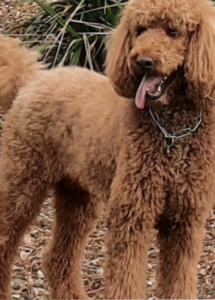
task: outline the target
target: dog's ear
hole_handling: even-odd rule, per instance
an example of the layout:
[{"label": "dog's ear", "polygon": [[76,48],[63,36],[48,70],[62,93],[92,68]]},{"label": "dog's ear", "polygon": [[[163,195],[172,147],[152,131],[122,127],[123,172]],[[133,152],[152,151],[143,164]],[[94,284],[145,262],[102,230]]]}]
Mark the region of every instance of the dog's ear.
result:
[{"label": "dog's ear", "polygon": [[132,46],[132,32],[130,31],[129,20],[128,16],[124,13],[121,17],[120,21],[117,27],[111,34],[107,42],[107,54],[105,64],[106,73],[112,82],[116,91],[121,95],[128,97],[132,96],[131,95],[131,85],[133,80],[131,77],[131,73],[129,69],[128,60],[128,56]]},{"label": "dog's ear", "polygon": [[[195,29],[191,37],[185,62],[185,76],[188,83],[188,92],[198,100],[208,99],[215,100],[215,8],[211,6],[201,12],[201,21],[197,24]],[[209,3],[204,2],[205,5],[208,5]]]}]

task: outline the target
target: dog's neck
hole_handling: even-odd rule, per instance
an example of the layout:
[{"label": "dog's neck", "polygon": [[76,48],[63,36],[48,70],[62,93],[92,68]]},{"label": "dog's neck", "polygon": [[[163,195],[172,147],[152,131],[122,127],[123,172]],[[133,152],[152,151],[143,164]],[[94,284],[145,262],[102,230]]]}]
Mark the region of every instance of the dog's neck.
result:
[{"label": "dog's neck", "polygon": [[177,73],[177,76],[170,85],[167,89],[165,97],[166,97],[166,103],[171,106],[179,106],[180,108],[185,107],[186,107],[193,110],[199,111],[201,110],[206,112],[211,110],[211,107],[215,105],[215,98],[213,103],[213,100],[207,98],[193,87],[192,86],[187,80],[185,77],[183,69],[179,69],[181,70]]}]

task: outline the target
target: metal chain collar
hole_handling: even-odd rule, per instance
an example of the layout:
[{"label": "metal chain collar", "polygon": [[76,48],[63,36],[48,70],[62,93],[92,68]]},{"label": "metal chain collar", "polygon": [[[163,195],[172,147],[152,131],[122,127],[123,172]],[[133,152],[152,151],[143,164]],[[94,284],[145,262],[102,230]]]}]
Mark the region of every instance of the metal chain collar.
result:
[{"label": "metal chain collar", "polygon": [[158,115],[154,115],[150,107],[149,108],[149,112],[153,121],[158,127],[162,133],[164,137],[164,142],[167,148],[167,153],[169,153],[170,148],[174,145],[175,141],[176,140],[181,139],[188,136],[197,131],[202,122],[202,110],[201,110],[198,118],[197,119],[197,123],[194,128],[191,128],[191,127],[183,129],[172,134],[168,133],[166,129],[159,123],[159,117]]}]

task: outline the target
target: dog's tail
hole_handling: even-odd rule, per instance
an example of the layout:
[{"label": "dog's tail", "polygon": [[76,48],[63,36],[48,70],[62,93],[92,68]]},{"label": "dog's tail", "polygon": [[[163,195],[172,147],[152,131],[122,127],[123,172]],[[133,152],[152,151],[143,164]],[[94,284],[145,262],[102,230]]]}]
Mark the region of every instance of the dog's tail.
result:
[{"label": "dog's tail", "polygon": [[18,92],[20,88],[24,86],[31,77],[41,68],[41,64],[37,62],[39,55],[36,51],[32,51],[24,47],[19,46],[20,40],[11,38],[0,35],[0,106],[5,112],[9,109]]}]

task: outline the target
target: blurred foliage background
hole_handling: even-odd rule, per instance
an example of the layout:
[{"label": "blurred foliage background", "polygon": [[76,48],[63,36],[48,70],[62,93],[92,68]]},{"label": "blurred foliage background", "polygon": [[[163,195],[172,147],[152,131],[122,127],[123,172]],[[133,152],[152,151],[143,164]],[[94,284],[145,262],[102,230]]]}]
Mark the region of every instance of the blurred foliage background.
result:
[{"label": "blurred foliage background", "polygon": [[103,72],[103,66],[105,54],[105,41],[106,37],[111,31],[116,24],[117,18],[126,1],[120,0],[65,0],[57,1],[33,0],[40,9],[37,13],[27,21],[14,27],[10,28],[8,34],[14,34],[18,32],[23,43],[28,43],[29,46],[37,49],[42,55],[42,60],[47,63],[50,68],[55,66],[66,65],[77,65],[89,68],[99,72]]}]

